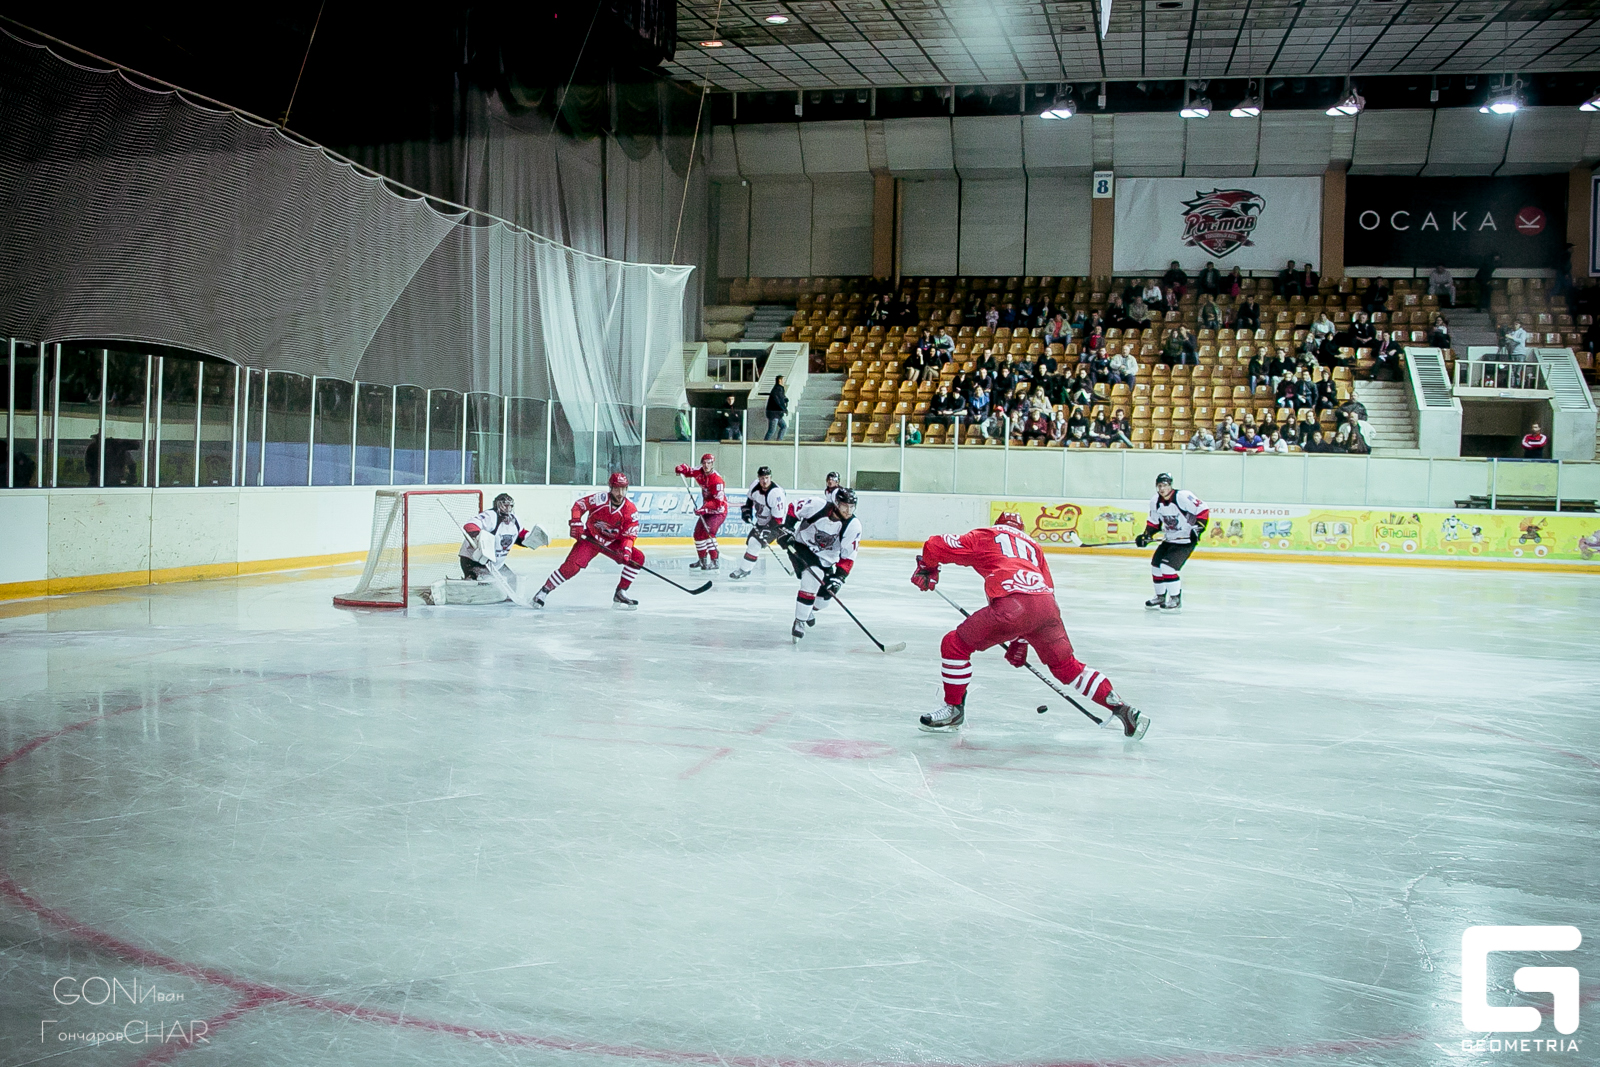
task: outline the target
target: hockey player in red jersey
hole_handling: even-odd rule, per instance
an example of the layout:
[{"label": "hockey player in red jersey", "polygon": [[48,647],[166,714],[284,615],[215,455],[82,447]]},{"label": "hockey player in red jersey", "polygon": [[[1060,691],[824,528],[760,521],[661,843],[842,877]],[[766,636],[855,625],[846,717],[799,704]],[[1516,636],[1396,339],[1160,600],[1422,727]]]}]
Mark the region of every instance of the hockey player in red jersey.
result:
[{"label": "hockey player in red jersey", "polygon": [[708,452],[702,456],[699,469],[690,468],[687,464],[679,464],[674,472],[685,478],[692,477],[702,490],[702,500],[695,513],[699,517],[694,530],[694,540],[699,559],[689,567],[707,570],[718,569],[720,557],[716,536],[728,514],[728,501],[723,477],[714,470],[715,456]]},{"label": "hockey player in red jersey", "polygon": [[940,710],[920,717],[921,728],[933,732],[954,731],[964,723],[964,702],[972,673],[971,654],[1005,642],[1006,660],[1019,669],[1025,665],[1030,644],[1057,679],[1109,710],[1122,724],[1126,736],[1135,736],[1141,713],[1120,699],[1107,676],[1077,660],[1060,616],[1050,572],[1039,545],[1025,534],[1020,516],[1010,511],[1000,515],[993,526],[979,528],[962,535],[936,535],[925,542],[911,581],[919,590],[933,590],[939,579],[940,564],[949,563],[970,566],[984,577],[987,606],[975,612],[944,637],[941,646],[944,700]]},{"label": "hockey player in red jersey", "polygon": [[627,497],[628,480],[626,474],[616,471],[609,477],[609,490],[581,497],[572,506],[569,530],[575,542],[566,559],[549,577],[533,600],[533,606],[542,608],[549,593],[581,571],[599,554],[623,563],[622,575],[613,597],[613,606],[623,610],[634,610],[638,602],[625,595],[645,561],[644,554],[634,544],[640,528],[635,505]]}]

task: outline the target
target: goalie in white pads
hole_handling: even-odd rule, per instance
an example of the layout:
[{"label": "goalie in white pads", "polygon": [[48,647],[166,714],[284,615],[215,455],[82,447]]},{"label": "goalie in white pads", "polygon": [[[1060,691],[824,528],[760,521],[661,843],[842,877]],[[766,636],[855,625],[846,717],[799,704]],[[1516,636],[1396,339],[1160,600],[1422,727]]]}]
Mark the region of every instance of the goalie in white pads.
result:
[{"label": "goalie in white pads", "polygon": [[742,566],[729,573],[730,579],[743,579],[751,574],[762,548],[776,541],[781,525],[787,514],[787,506],[784,491],[773,479],[770,467],[760,466],[757,479],[748,489],[741,510],[741,519],[752,527],[747,537]]},{"label": "goalie in white pads", "polygon": [[1172,610],[1181,608],[1181,581],[1179,573],[1208,525],[1209,508],[1189,490],[1175,490],[1170,474],[1162,473],[1156,477],[1156,494],[1152,497],[1145,530],[1134,539],[1138,547],[1147,547],[1158,531],[1163,537],[1151,559],[1152,578],[1155,588],[1153,597],[1145,602],[1146,608]]},{"label": "goalie in white pads", "polygon": [[[476,580],[487,579],[489,567],[493,567],[509,575],[505,562],[513,545],[524,545],[532,531],[522,527],[514,512],[514,500],[508,493],[501,493],[494,498],[492,508],[474,516],[462,525],[466,535],[458,553],[463,578]],[[536,548],[549,541],[545,537],[543,543],[531,546]]]},{"label": "goalie in white pads", "polygon": [[784,522],[780,542],[789,553],[800,583],[797,593],[792,636],[796,642],[804,636],[807,627],[815,624],[815,611],[838,592],[852,569],[861,537],[861,524],[853,515],[857,495],[849,488],[840,488],[832,498],[798,502],[790,507]]}]

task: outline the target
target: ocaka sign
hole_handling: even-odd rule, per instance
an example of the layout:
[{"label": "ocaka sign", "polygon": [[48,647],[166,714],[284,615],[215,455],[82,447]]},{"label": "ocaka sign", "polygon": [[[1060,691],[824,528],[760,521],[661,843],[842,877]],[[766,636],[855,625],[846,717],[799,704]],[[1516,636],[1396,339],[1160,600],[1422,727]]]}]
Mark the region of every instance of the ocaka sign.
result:
[{"label": "ocaka sign", "polygon": [[1214,189],[1209,193],[1197,194],[1195,198],[1184,202],[1184,224],[1183,243],[1188,246],[1202,248],[1220,261],[1241,248],[1252,244],[1251,237],[1266,206],[1265,197],[1246,189]]},{"label": "ocaka sign", "polygon": [[1499,253],[1503,268],[1552,268],[1564,252],[1567,180],[1565,175],[1495,178],[1405,178],[1358,176],[1347,179],[1345,222],[1345,260],[1348,265],[1428,268],[1440,264],[1454,268],[1480,266]]}]

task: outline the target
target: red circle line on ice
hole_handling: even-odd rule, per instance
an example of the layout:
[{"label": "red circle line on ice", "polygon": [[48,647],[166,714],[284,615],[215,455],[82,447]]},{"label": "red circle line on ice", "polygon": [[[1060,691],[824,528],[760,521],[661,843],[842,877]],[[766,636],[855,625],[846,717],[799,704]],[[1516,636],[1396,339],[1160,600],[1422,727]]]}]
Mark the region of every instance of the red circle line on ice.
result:
[{"label": "red circle line on ice", "polygon": [[1519,209],[1514,218],[1514,224],[1517,232],[1526,236],[1534,236],[1542,233],[1546,225],[1546,214],[1539,208],[1530,206]]},{"label": "red circle line on ice", "polygon": [[[719,1052],[661,1048],[528,1033],[421,1018],[322,996],[309,995],[235,975],[221,969],[181,960],[134,943],[80,921],[32,896],[4,868],[0,868],[0,896],[92,949],[134,965],[179,975],[229,990],[240,997],[234,1004],[206,1021],[202,1033],[207,1041],[226,1025],[266,1007],[298,1008],[367,1022],[500,1045],[660,1063],[705,1065],[709,1067],[956,1067],[938,1063],[901,1064],[894,1061],[848,1061],[761,1054],[731,1055]],[[1253,1063],[1360,1054],[1409,1045],[1424,1039],[1424,1034],[1412,1032],[1371,1038],[1317,1041],[1275,1047],[1086,1060],[1045,1060],[988,1067],[1184,1067],[1217,1064]],[[0,758],[0,774],[51,742],[128,713],[149,708],[152,704],[141,700],[36,736]],[[168,1041],[135,1062],[134,1067],[149,1067],[168,1062],[198,1043],[194,1028],[182,1041]],[[166,703],[245,688],[249,682],[164,696]],[[369,666],[293,674],[297,678],[323,677]],[[276,675],[274,684],[287,679]]]}]

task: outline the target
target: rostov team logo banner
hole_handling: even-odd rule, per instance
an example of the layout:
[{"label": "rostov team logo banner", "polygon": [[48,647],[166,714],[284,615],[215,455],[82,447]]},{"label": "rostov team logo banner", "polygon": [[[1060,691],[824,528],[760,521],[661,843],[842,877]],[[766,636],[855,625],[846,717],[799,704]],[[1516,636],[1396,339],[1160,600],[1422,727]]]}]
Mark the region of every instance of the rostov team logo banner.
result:
[{"label": "rostov team logo banner", "polygon": [[1209,260],[1225,271],[1236,265],[1243,270],[1281,270],[1289,260],[1318,265],[1321,239],[1321,180],[1317,178],[1253,178],[1230,185],[1191,179],[1128,178],[1117,181],[1113,271],[1125,274],[1161,274],[1175,259],[1191,276]]}]

